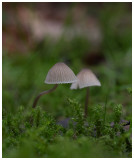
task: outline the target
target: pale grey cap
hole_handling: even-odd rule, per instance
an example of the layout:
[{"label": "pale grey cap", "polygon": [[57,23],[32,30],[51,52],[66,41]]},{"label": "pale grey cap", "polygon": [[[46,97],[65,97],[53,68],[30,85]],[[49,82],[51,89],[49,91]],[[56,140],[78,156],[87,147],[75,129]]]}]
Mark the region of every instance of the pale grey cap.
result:
[{"label": "pale grey cap", "polygon": [[71,69],[65,64],[61,62],[57,63],[49,70],[49,71],[46,77],[45,83],[50,84],[57,84],[68,83],[72,83],[77,81],[77,78]]},{"label": "pale grey cap", "polygon": [[78,73],[77,77],[78,79],[78,81],[73,83],[72,84],[70,88],[70,89],[74,89],[81,88],[79,89],[91,86],[101,86],[101,83],[100,82],[95,75],[90,69],[83,69]]}]

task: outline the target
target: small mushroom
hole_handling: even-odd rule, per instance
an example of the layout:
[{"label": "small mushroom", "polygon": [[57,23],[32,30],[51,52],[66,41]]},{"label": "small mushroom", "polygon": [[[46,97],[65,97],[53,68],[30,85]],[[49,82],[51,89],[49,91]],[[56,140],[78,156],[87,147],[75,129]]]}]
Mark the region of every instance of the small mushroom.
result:
[{"label": "small mushroom", "polygon": [[101,86],[101,83],[100,82],[95,75],[90,69],[82,69],[77,75],[78,81],[77,81],[73,83],[72,84],[70,88],[71,89],[76,89],[81,88],[79,89],[87,87],[86,97],[85,104],[85,111],[84,116],[87,117],[88,111],[88,105],[89,91],[89,87],[92,86]]},{"label": "small mushroom", "polygon": [[35,108],[37,103],[39,99],[42,95],[47,94],[54,91],[57,88],[58,84],[68,83],[72,83],[77,81],[77,78],[73,72],[66,64],[59,62],[60,63],[56,63],[49,71],[46,78],[45,83],[50,84],[55,84],[53,88],[49,90],[41,92],[35,99],[33,104],[33,108]]}]

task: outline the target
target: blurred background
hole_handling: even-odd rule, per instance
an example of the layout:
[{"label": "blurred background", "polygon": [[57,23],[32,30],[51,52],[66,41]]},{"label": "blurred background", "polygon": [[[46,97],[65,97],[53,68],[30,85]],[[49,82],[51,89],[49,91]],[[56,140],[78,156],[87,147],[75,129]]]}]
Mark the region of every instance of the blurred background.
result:
[{"label": "blurred background", "polygon": [[[2,39],[3,53],[2,60],[3,79],[2,83],[3,89],[2,97],[3,109],[7,112],[11,112],[15,113],[16,109],[20,106],[24,106],[24,108],[31,108],[34,99],[37,94],[45,90],[52,88],[53,85],[45,84],[44,81],[48,71],[56,62],[65,62],[76,74],[84,67],[90,68],[96,75],[100,81],[102,85],[101,87],[91,87],[90,105],[101,104],[105,103],[106,96],[108,96],[108,112],[110,113],[113,103],[120,103],[123,105],[124,117],[127,119],[131,119],[131,96],[129,96],[128,91],[131,90],[132,80],[132,3],[49,3],[4,3],[2,5]],[[83,105],[84,105],[86,91],[85,89],[77,90],[70,90],[70,84],[62,84],[52,93],[44,96],[40,99],[38,104],[45,110],[53,115],[57,119],[68,116],[69,106],[67,102],[67,98],[73,98]]]}]

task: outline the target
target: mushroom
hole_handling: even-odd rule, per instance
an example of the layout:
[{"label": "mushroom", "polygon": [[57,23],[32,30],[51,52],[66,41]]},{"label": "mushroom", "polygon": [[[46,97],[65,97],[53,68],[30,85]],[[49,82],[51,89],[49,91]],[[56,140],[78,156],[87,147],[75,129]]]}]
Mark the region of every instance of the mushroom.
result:
[{"label": "mushroom", "polygon": [[37,103],[39,99],[42,95],[47,94],[54,91],[58,86],[58,84],[69,83],[73,83],[77,81],[77,78],[73,72],[66,64],[59,62],[60,63],[56,63],[49,71],[46,78],[45,83],[50,84],[55,84],[53,88],[49,90],[41,92],[35,99],[33,104],[33,108],[35,108]]},{"label": "mushroom", "polygon": [[73,83],[72,84],[70,88],[70,89],[74,89],[81,88],[79,89],[87,87],[85,103],[85,111],[84,116],[87,117],[88,111],[88,105],[89,91],[89,87],[92,86],[101,86],[101,83],[100,82],[95,75],[90,69],[82,69],[77,75],[78,81],[77,81]]}]

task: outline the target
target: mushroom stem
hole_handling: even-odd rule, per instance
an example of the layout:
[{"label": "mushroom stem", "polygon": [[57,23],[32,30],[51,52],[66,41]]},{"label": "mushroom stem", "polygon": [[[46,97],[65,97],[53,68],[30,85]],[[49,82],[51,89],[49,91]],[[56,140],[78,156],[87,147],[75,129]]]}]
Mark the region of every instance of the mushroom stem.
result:
[{"label": "mushroom stem", "polygon": [[55,84],[53,88],[49,90],[41,92],[35,99],[32,107],[35,108],[38,101],[41,96],[52,92],[58,87],[58,84]]},{"label": "mushroom stem", "polygon": [[86,93],[85,106],[85,112],[84,117],[86,118],[88,114],[88,108],[89,96],[89,87],[86,88]]}]

